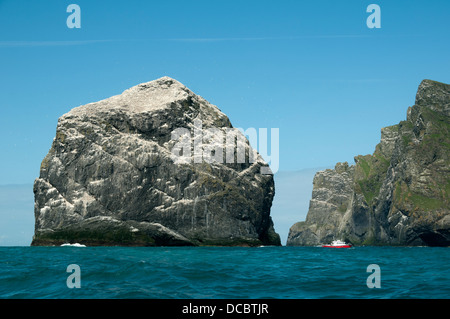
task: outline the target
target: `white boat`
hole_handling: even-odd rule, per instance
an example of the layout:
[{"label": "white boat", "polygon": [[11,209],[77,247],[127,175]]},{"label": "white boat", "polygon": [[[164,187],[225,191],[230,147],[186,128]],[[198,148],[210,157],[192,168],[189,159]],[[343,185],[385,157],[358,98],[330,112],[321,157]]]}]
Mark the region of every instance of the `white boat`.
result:
[{"label": "white boat", "polygon": [[351,248],[352,246],[353,245],[344,242],[340,240],[335,240],[330,244],[321,245],[323,246],[321,247],[332,248]]},{"label": "white boat", "polygon": [[82,244],[76,243],[73,244],[67,243],[63,244],[62,243],[61,247],[65,246],[76,247],[85,247],[87,246]]}]

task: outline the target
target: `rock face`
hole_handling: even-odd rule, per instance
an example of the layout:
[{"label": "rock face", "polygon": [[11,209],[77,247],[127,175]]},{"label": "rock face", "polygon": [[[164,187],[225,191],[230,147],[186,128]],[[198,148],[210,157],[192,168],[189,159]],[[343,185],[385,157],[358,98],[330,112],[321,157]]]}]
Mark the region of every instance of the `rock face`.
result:
[{"label": "rock face", "polygon": [[[65,242],[92,245],[280,245],[280,238],[274,230],[270,212],[274,191],[273,175],[260,174],[261,169],[269,167],[257,152],[250,147],[245,137],[238,130],[233,129],[229,120],[218,108],[192,92],[179,82],[168,77],[164,77],[157,80],[132,87],[121,94],[104,100],[75,108],[59,118],[55,137],[51,149],[42,162],[39,177],[34,183],[35,203],[35,232],[32,245],[59,245]],[[179,128],[189,132],[197,130],[199,122],[202,129],[216,129],[218,133],[226,130],[234,132],[245,141],[246,155],[252,154],[256,160],[243,162],[225,160],[227,153],[220,158],[216,148],[207,145],[212,136],[200,135],[200,144],[195,144],[199,137],[172,135]],[[198,148],[190,154],[185,149],[173,151],[183,139],[202,149],[199,157]],[[182,155],[191,161],[179,162],[174,154]]]},{"label": "rock face", "polygon": [[411,245],[450,246],[450,85],[429,80],[425,80],[419,85],[414,106],[408,108],[407,120],[381,130],[381,140],[372,155],[355,156],[355,165],[350,166],[346,163],[338,163],[334,169],[317,172],[313,182],[313,191],[309,210],[305,221],[294,224],[290,229],[287,245],[312,246],[330,242],[335,239],[341,239],[357,245]]}]

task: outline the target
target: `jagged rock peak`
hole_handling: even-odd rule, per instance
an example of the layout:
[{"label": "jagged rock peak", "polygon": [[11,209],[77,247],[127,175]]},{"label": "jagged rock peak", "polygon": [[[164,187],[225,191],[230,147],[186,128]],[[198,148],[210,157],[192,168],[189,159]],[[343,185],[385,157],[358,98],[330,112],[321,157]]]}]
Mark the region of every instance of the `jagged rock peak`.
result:
[{"label": "jagged rock peak", "polygon": [[425,79],[420,84],[416,96],[415,103],[416,105],[427,106],[431,108],[432,110],[440,112],[450,116],[450,85],[443,83],[431,80]]},{"label": "jagged rock peak", "polygon": [[131,113],[143,113],[165,108],[169,107],[174,103],[185,101],[195,98],[200,102],[213,106],[205,100],[191,91],[186,86],[174,79],[165,76],[155,80],[139,84],[130,88],[119,94],[97,102],[91,103],[73,109],[67,114],[72,115],[90,115],[94,113],[100,113],[112,109],[118,109],[124,112]]}]

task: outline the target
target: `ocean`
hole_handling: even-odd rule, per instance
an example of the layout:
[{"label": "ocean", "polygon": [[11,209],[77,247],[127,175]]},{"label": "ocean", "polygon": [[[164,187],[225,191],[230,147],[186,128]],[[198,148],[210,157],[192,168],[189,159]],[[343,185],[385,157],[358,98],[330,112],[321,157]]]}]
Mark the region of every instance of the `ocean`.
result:
[{"label": "ocean", "polygon": [[0,247],[0,298],[27,299],[180,299],[323,299],[370,299],[374,298],[387,299],[423,298],[444,299],[450,298],[450,249],[434,247],[356,247],[348,249],[338,249],[315,247],[90,247]]}]

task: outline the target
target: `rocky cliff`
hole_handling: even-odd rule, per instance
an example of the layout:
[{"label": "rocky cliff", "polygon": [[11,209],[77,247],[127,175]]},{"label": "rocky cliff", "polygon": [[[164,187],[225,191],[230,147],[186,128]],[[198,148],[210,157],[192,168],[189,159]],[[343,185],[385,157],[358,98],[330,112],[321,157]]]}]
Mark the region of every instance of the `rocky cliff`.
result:
[{"label": "rocky cliff", "polygon": [[301,245],[312,246],[330,242],[334,239],[346,240],[356,245],[415,245],[450,246],[450,85],[429,80],[425,80],[419,85],[414,106],[407,108],[407,120],[381,130],[381,140],[372,155],[355,156],[355,165],[350,166],[346,163],[338,163],[335,168],[319,172],[314,176],[312,197],[306,220],[293,225],[290,230],[287,245]]},{"label": "rocky cliff", "polygon": [[[32,245],[59,245],[67,242],[91,245],[280,245],[279,235],[275,233],[270,215],[270,210],[275,190],[272,175],[261,174],[268,166],[257,152],[251,148],[243,135],[231,126],[229,119],[219,109],[171,78],[164,77],[157,80],[132,87],[121,94],[101,101],[74,108],[58,120],[56,134],[49,152],[42,162],[39,177],[34,183],[35,203],[35,232]],[[217,146],[223,146],[221,140],[208,144],[214,137],[207,134],[195,137],[194,131],[201,132],[208,129],[215,129],[218,134],[232,131],[237,135],[233,142],[244,141],[246,161],[233,161],[228,152],[219,155]],[[189,149],[177,147],[180,141],[191,143]],[[172,134],[181,128],[192,135]],[[179,161],[173,154],[182,156],[185,161]],[[250,154],[254,155],[254,161],[250,161]]]}]

